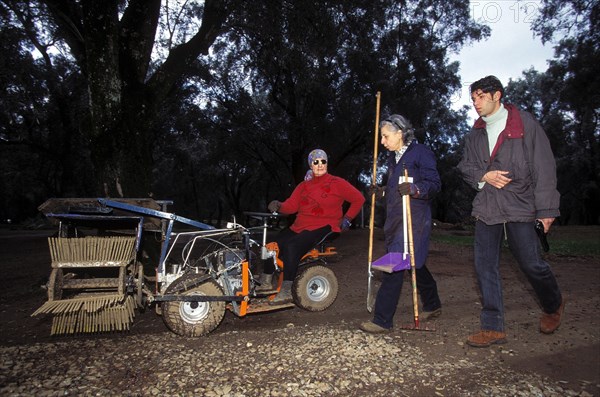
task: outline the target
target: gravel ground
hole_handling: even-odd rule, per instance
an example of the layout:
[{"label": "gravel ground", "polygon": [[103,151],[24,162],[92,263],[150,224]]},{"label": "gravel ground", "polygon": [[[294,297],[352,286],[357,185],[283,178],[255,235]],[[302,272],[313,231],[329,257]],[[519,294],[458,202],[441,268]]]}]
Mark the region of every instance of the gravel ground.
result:
[{"label": "gravel ground", "polygon": [[[549,256],[563,290],[569,295],[564,322],[554,335],[541,335],[538,329],[540,310],[528,285],[508,255],[502,261],[508,343],[484,349],[465,347],[465,337],[477,330],[480,308],[472,265],[472,248],[438,242],[431,245],[430,255],[431,269],[437,280],[444,306],[442,316],[435,321],[435,332],[401,331],[399,325],[412,320],[411,288],[404,288],[395,321],[396,331],[382,336],[365,334],[357,329],[358,324],[372,317],[365,309],[367,230],[350,231],[337,245],[343,259],[332,266],[339,280],[340,290],[336,302],[324,312],[309,312],[296,308],[238,317],[227,311],[221,326],[204,338],[184,338],[171,333],[152,309],[137,314],[130,332],[56,337],[49,336],[51,318],[30,316],[48,298],[40,286],[47,281],[49,257],[46,238],[53,231],[25,232],[0,229],[0,261],[3,271],[0,287],[0,396],[297,396],[545,396],[600,396],[600,320],[596,313],[600,303],[600,274],[598,256],[579,257],[557,252]],[[600,228],[567,228],[554,230],[555,235],[598,241]],[[381,236],[376,236],[377,248],[381,249]],[[452,231],[439,230],[452,236]]]},{"label": "gravel ground", "polygon": [[349,324],[342,323],[336,326],[295,326],[291,324],[275,331],[228,332],[197,339],[186,339],[167,332],[153,335],[123,335],[118,337],[73,339],[22,346],[1,347],[0,380],[0,395],[7,396],[315,396],[593,396],[587,392],[570,391],[564,384],[536,375],[515,372],[501,365],[494,355],[511,354],[499,347],[485,360],[450,355],[434,359],[418,347],[412,346],[409,333],[400,331],[384,335],[369,335],[357,330]]}]

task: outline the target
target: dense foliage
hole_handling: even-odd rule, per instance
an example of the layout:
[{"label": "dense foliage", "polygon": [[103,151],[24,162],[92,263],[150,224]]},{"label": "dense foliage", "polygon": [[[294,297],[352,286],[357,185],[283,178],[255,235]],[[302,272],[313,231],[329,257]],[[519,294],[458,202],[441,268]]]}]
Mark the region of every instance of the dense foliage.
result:
[{"label": "dense foliage", "polygon": [[[458,0],[332,0],[319,2],[280,0],[250,1],[236,0],[178,1],[143,0],[115,1],[38,0],[34,1],[0,0],[2,59],[0,63],[0,125],[1,177],[0,219],[29,217],[36,213],[35,208],[49,197],[101,196],[150,197],[174,199],[178,213],[211,222],[241,215],[244,210],[265,211],[268,200],[285,198],[305,174],[307,152],[318,146],[330,153],[330,171],[363,188],[371,179],[376,92],[381,92],[381,113],[402,112],[419,127],[418,138],[437,154],[444,187],[435,204],[436,218],[453,223],[468,219],[471,192],[464,188],[454,167],[460,155],[460,139],[468,130],[466,113],[451,110],[448,100],[461,88],[457,65],[447,59],[465,44],[489,35],[489,28],[470,19],[468,3]],[[565,50],[546,74],[528,70],[523,80],[511,82],[509,92],[549,125],[559,164],[576,157],[590,174],[598,146],[597,103],[578,103],[574,90],[580,83],[577,69],[567,76],[571,92],[558,85],[550,74],[576,66]],[[595,223],[599,220],[583,199],[578,208],[568,196],[571,182],[581,188],[574,175],[561,173],[570,180],[560,179],[564,204],[569,221]],[[584,194],[597,191],[598,170]],[[542,14],[540,26],[552,26],[553,15]],[[551,102],[544,99],[549,89],[561,94]],[[586,44],[597,53],[597,41]],[[542,29],[549,41],[553,33]]]},{"label": "dense foliage", "polygon": [[561,222],[565,224],[600,224],[600,104],[600,77],[597,71],[600,60],[600,3],[592,0],[545,0],[533,27],[534,31],[545,41],[555,41],[555,56],[546,72],[540,73],[534,70],[525,71],[522,79],[510,83],[507,88],[509,100],[530,111],[540,120],[550,138],[557,162],[558,178],[558,187],[561,194]]}]

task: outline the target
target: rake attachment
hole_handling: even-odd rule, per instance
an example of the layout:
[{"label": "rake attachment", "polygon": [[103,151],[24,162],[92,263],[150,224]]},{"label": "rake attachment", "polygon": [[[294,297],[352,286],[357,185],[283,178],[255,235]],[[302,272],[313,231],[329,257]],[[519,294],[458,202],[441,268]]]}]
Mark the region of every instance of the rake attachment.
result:
[{"label": "rake attachment", "polygon": [[[54,316],[51,331],[52,335],[63,334],[90,333],[128,330],[133,320],[136,301],[132,295],[128,295],[126,289],[126,279],[129,268],[134,266],[137,243],[136,237],[122,236],[111,236],[107,237],[89,236],[80,238],[49,238],[48,242],[52,261],[51,265],[52,269],[48,285],[48,300],[31,315],[49,314]],[[90,278],[88,274],[100,270],[105,276],[107,272],[118,273],[115,277],[100,277]],[[69,276],[62,274],[65,269],[73,271]],[[77,273],[85,275],[78,278]],[[136,274],[132,270],[129,274]]]},{"label": "rake attachment", "polygon": [[47,302],[31,315],[50,314],[54,315],[51,331],[51,335],[121,331],[129,330],[134,317],[136,304],[133,296],[108,295],[95,297],[79,297],[63,300]]}]

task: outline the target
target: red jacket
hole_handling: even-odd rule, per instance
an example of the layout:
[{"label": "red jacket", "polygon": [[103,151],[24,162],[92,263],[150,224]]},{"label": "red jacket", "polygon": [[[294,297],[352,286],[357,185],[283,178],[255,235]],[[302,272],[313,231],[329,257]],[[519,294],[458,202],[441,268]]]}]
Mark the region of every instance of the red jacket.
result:
[{"label": "red jacket", "polygon": [[[298,233],[304,230],[314,230],[330,224],[333,232],[340,232],[340,226],[343,216],[352,219],[358,214],[365,200],[362,194],[345,179],[328,174],[318,177],[314,177],[310,180],[301,182],[295,189],[290,197],[282,203],[279,212],[285,214],[297,214],[295,222],[290,228],[294,232]],[[346,200],[351,205],[344,216],[342,205]]]}]

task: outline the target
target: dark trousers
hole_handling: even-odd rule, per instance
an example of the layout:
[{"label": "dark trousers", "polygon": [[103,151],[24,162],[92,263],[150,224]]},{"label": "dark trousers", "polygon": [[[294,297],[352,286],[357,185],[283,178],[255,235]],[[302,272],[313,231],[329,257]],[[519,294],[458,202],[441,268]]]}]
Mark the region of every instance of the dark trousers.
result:
[{"label": "dark trousers", "polygon": [[504,224],[489,225],[477,220],[475,231],[475,269],[477,276],[481,295],[482,307],[480,319],[481,329],[487,330],[504,331],[504,318],[503,297],[501,279],[499,268],[501,248],[503,237],[506,231],[509,248],[535,292],[545,313],[555,313],[563,300],[558,285],[549,265],[542,258],[540,254],[540,248],[533,222],[512,222]]},{"label": "dark trousers", "polygon": [[[324,237],[331,231],[331,226],[328,225],[318,229],[310,231],[307,230],[297,233],[288,228],[282,230],[277,236],[275,240],[279,247],[279,258],[283,263],[284,281],[293,281],[296,276],[300,259]],[[264,274],[272,274],[275,269],[271,266],[266,266],[264,270]]]},{"label": "dark trousers", "polygon": [[[393,325],[393,320],[401,293],[402,286],[405,272],[410,281],[411,274],[409,269],[397,272],[382,274],[382,282],[377,295],[373,323],[385,328],[391,328]],[[416,274],[417,288],[420,295],[423,307],[423,311],[430,312],[442,307],[438,293],[436,281],[425,265],[416,269]]]}]

